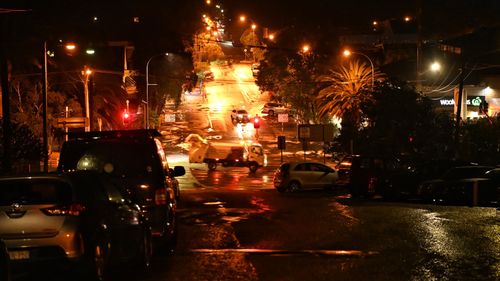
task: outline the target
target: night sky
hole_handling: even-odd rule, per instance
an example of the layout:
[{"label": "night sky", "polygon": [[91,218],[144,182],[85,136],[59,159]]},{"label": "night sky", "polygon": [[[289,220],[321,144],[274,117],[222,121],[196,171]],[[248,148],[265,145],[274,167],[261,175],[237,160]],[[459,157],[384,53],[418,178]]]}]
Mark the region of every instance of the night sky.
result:
[{"label": "night sky", "polygon": [[[321,26],[326,26],[334,28],[368,28],[373,20],[379,20],[399,18],[406,16],[415,16],[418,0],[353,0],[349,1],[325,0],[292,1],[280,0],[227,0],[217,1],[213,0],[213,5],[220,2],[227,13],[229,19],[236,19],[238,15],[243,13],[260,25],[278,29],[286,26],[293,25],[306,29]],[[52,0],[3,0],[0,7],[7,7],[32,9],[31,16],[44,24],[64,25],[78,27],[87,23],[91,16],[98,16],[108,25],[119,27],[122,22],[127,21],[133,16],[138,15],[145,24],[157,25],[153,32],[160,28],[181,34],[190,32],[197,27],[200,14],[208,10],[204,0],[152,0],[146,1],[130,0],[112,1],[92,0],[82,1],[68,0],[64,1]],[[439,30],[454,31],[465,28],[472,28],[486,24],[490,25],[500,23],[500,0],[420,0],[422,7],[424,33],[431,33]]]}]

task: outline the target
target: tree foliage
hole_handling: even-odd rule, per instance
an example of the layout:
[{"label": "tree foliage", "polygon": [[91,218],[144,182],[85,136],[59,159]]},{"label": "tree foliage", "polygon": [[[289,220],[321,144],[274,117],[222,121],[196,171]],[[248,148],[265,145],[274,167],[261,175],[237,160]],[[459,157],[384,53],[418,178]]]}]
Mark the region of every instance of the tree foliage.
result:
[{"label": "tree foliage", "polygon": [[[357,126],[361,120],[361,104],[368,101],[372,98],[371,92],[373,91],[372,85],[374,85],[372,78],[372,71],[371,66],[357,61],[349,62],[348,66],[341,65],[335,69],[330,70],[329,74],[320,76],[318,80],[327,86],[320,90],[317,101],[319,105],[319,111],[321,115],[327,115],[334,116],[341,118],[347,113],[351,114],[354,118]],[[379,71],[375,70],[373,80],[379,80],[384,77]]]},{"label": "tree foliage", "polygon": [[453,132],[454,128],[453,118],[448,114],[436,112],[430,99],[419,93],[409,84],[395,80],[388,80],[378,86],[372,94],[372,99],[361,104],[361,109],[366,119],[362,128],[356,135],[356,143],[357,153],[372,153],[405,154],[425,159],[450,159],[455,157]]},{"label": "tree foliage", "polygon": [[[30,124],[22,124],[11,122],[11,132],[12,134],[10,138],[11,141],[10,146],[10,155],[13,166],[18,166],[24,161],[36,160],[40,160],[42,156],[42,145],[38,136],[34,134],[31,128]],[[4,153],[3,142],[0,142],[0,158],[4,160]],[[0,125],[0,135],[3,140],[3,121]],[[3,170],[3,167],[0,167],[0,170]]]}]

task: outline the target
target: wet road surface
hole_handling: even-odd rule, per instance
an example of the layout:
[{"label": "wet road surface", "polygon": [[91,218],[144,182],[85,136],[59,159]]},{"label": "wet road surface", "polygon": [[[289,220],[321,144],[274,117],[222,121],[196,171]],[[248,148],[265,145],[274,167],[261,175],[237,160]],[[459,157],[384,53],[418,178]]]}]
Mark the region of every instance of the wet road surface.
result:
[{"label": "wet road surface", "polygon": [[272,190],[233,190],[224,188],[215,190],[185,190],[179,213],[179,242],[176,254],[171,258],[156,258],[150,277],[139,280],[498,280],[500,276],[500,228],[496,210],[491,208],[454,207],[356,200],[338,194],[321,191],[282,195]]}]

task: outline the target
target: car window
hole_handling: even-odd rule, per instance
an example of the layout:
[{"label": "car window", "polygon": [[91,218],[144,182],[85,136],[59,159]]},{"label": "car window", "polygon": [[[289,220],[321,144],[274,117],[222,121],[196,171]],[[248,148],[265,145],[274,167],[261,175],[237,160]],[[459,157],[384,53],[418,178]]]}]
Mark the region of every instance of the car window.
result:
[{"label": "car window", "polygon": [[9,205],[16,203],[29,205],[38,204],[63,204],[71,201],[73,192],[70,185],[61,181],[47,180],[32,180],[28,181],[18,180],[14,180],[10,181],[0,181],[0,205]]},{"label": "car window", "polygon": [[113,170],[108,172],[112,175],[120,175],[139,176],[154,173],[160,173],[163,168],[158,152],[158,147],[155,147],[150,143],[139,141],[97,141],[95,142],[74,142],[66,143],[61,154],[60,164],[63,171],[78,170],[104,171],[104,165],[112,164]]},{"label": "car window", "polygon": [[301,163],[296,166],[294,170],[297,171],[310,171],[310,167],[309,163]]},{"label": "car window", "polygon": [[263,155],[263,152],[262,147],[256,146],[252,146],[252,152],[258,155]]},{"label": "car window", "polygon": [[329,172],[330,170],[329,168],[323,165],[315,163],[311,163],[310,166],[310,170],[312,171],[325,172]]},{"label": "car window", "polygon": [[109,181],[108,182],[107,180],[102,182],[103,184],[103,186],[107,194],[108,201],[117,203],[121,203],[125,201],[123,194],[122,194],[117,186]]},{"label": "car window", "polygon": [[446,180],[453,180],[471,178],[484,177],[486,172],[491,169],[490,168],[482,167],[459,167],[457,168],[453,168],[449,170],[444,174],[442,178]]},{"label": "car window", "polygon": [[290,168],[290,164],[288,163],[284,163],[286,164],[281,165],[279,169],[280,173],[282,173],[283,174],[288,172]]}]

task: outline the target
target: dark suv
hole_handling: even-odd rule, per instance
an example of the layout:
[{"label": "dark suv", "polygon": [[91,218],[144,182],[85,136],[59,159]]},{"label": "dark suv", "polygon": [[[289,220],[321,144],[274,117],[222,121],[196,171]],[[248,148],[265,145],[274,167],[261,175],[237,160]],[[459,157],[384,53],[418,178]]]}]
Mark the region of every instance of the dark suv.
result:
[{"label": "dark suv", "polygon": [[69,172],[77,170],[92,170],[105,173],[120,186],[125,187],[125,191],[141,208],[150,222],[153,236],[162,248],[170,250],[175,241],[175,228],[176,196],[178,187],[174,182],[176,176],[181,176],[185,174],[184,166],[177,166],[173,169],[169,169],[165,153],[157,137],[161,136],[157,130],[125,130],[123,131],[111,131],[76,133],[69,135],[69,140],[63,144],[60,156],[58,168],[58,172]]},{"label": "dark suv", "polygon": [[387,199],[402,198],[409,198],[415,196],[420,177],[416,172],[414,167],[411,161],[393,156],[381,155],[352,155],[349,173],[349,181],[348,186],[353,197],[380,195]]}]

